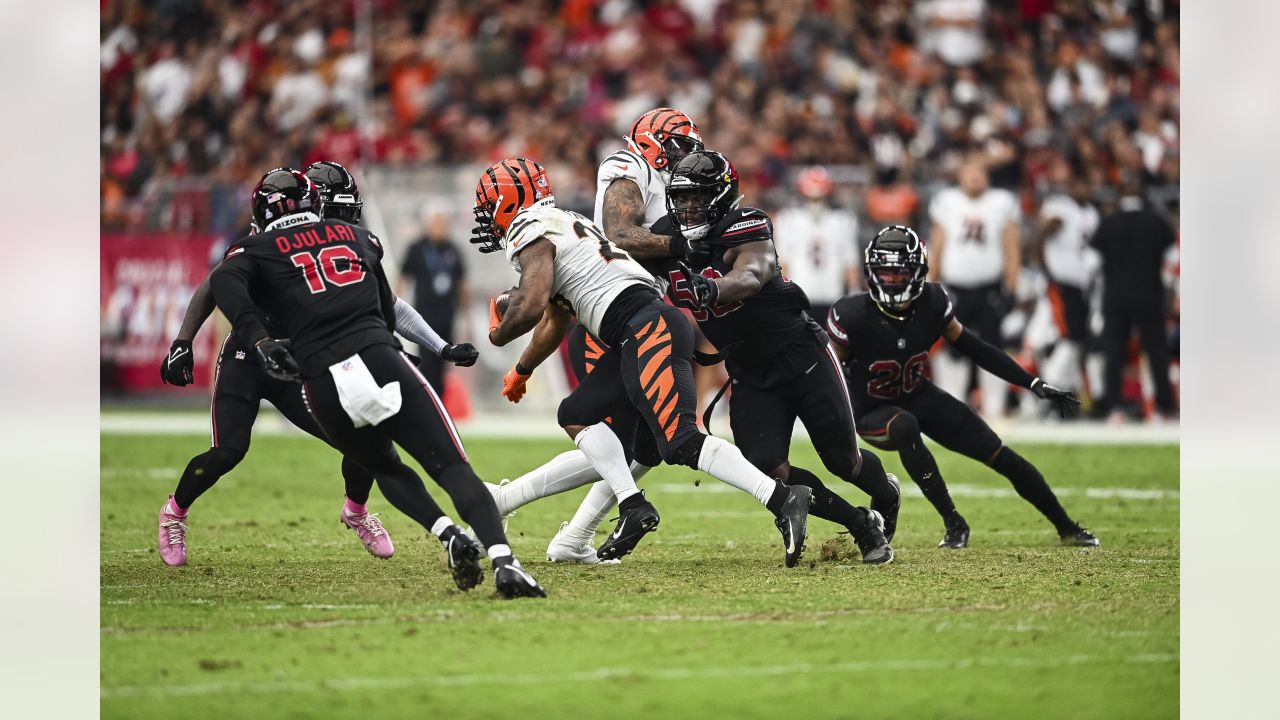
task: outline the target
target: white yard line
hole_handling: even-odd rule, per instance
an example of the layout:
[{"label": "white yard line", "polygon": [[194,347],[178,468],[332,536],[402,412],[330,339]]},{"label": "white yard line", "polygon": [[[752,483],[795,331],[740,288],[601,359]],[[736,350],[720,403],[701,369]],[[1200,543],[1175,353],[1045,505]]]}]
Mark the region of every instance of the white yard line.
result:
[{"label": "white yard line", "polygon": [[[973,669],[1038,669],[1090,664],[1168,664],[1178,662],[1177,654],[1153,653],[1112,658],[1078,655],[1056,658],[983,657],[952,659],[917,659],[881,660],[823,664],[802,663],[786,665],[677,668],[644,668],[606,667],[588,671],[506,674],[501,677],[503,685],[540,685],[593,682],[614,680],[677,682],[695,680],[734,679],[802,674],[849,674],[876,671],[940,671]],[[341,677],[322,680],[284,680],[272,682],[222,682],[184,685],[120,686],[102,688],[101,695],[104,699],[141,697],[159,699],[210,695],[243,694],[275,695],[289,693],[319,693],[376,690],[487,685],[494,683],[493,673],[445,675],[436,674],[405,677]]]},{"label": "white yard line", "polygon": [[[1180,493],[1176,490],[1170,490],[1112,487],[1079,488],[1075,487],[1054,487],[1055,494],[1062,497],[1085,497],[1093,499],[1122,499],[1158,501],[1179,499]],[[710,493],[715,494],[729,494],[740,492],[725,484],[712,480],[702,480],[699,485],[664,482],[645,486],[647,490],[660,493],[683,494]],[[1004,499],[1021,498],[1012,487],[994,487],[948,483],[947,488],[953,497]],[[912,497],[924,497],[917,486],[908,482],[902,485],[902,493]]]}]

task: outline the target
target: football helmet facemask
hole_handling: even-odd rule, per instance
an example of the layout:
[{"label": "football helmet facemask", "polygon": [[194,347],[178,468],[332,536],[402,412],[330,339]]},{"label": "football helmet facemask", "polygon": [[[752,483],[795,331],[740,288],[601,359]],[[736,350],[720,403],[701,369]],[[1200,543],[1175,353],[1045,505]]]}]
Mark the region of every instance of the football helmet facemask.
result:
[{"label": "football helmet facemask", "polygon": [[690,240],[699,240],[706,236],[713,225],[737,207],[742,200],[737,171],[725,156],[718,152],[700,150],[687,155],[675,165],[668,183],[666,200],[668,212],[673,216],[684,237]]},{"label": "football helmet facemask", "polygon": [[928,251],[912,228],[900,225],[891,225],[882,229],[864,251],[863,271],[872,300],[884,310],[897,313],[905,311],[922,294],[928,269]]},{"label": "football helmet facemask", "polygon": [[666,106],[645,112],[634,124],[626,140],[631,150],[645,159],[650,166],[657,170],[670,170],[687,155],[704,149],[703,141],[696,125],[690,117],[681,111]]},{"label": "football helmet facemask", "polygon": [[359,189],[352,174],[344,166],[332,161],[318,161],[308,166],[304,171],[307,177],[319,187],[324,204],[325,218],[336,219],[355,224],[361,223],[363,203]]},{"label": "football helmet facemask", "polygon": [[536,204],[554,204],[554,196],[546,170],[537,162],[523,158],[509,158],[501,161],[488,168],[482,175],[476,186],[476,202],[473,211],[477,225],[470,240],[483,253],[500,251],[505,247],[507,231],[516,215],[522,210]]},{"label": "football helmet facemask", "polygon": [[304,173],[292,168],[276,168],[264,174],[251,193],[252,229],[254,233],[265,231],[271,224],[291,215],[303,213],[311,213],[318,217],[323,217],[323,200],[319,188]]}]

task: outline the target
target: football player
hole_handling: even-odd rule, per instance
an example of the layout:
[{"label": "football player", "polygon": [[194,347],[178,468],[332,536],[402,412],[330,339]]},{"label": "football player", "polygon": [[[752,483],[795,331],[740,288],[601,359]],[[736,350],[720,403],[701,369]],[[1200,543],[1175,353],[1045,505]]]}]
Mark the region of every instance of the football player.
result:
[{"label": "football player", "polygon": [[[648,111],[637,119],[626,138],[627,148],[614,152],[599,165],[594,220],[611,242],[643,264],[662,259],[704,257],[708,249],[695,238],[649,232],[650,226],[665,214],[665,188],[671,169],[687,154],[704,148],[698,127],[688,115],[674,108],[662,107]],[[515,480],[490,487],[501,512],[507,514],[535,499],[594,483],[571,520],[563,524],[547,547],[547,557],[554,562],[601,563],[592,542],[595,532],[616,503],[614,492],[580,450],[568,451]],[[596,367],[616,365],[615,351],[579,323],[569,331],[568,346],[571,365],[580,383]],[[630,456],[632,477],[637,480],[663,460],[645,423],[636,421],[634,432],[622,428],[622,438]],[[586,404],[589,399],[579,395],[571,405]],[[494,325],[500,318],[496,306],[490,316]],[[516,375],[521,389],[529,375]],[[583,408],[588,416],[596,414],[598,407]],[[621,414],[629,412],[624,402]]]},{"label": "football player", "polygon": [[[789,488],[753,468],[734,445],[698,431],[692,365],[694,334],[679,310],[662,302],[654,277],[608,239],[594,223],[583,216],[557,209],[547,172],[536,162],[518,158],[501,161],[484,172],[476,187],[477,226],[473,240],[482,252],[504,251],[521,278],[505,312],[490,333],[490,341],[500,347],[533,330],[533,338],[504,382],[504,395],[518,401],[527,376],[560,345],[574,313],[589,332],[615,350],[616,365],[597,366],[561,405],[559,415],[562,426],[613,490],[621,511],[615,530],[597,551],[605,561],[629,553],[661,520],[656,510],[635,488],[621,437],[630,436],[622,427],[639,416],[652,432],[664,462],[696,468],[752,495],[772,513],[784,540],[786,566],[794,566],[801,556],[812,492],[806,487]],[[612,430],[604,417],[626,403],[636,409],[629,419],[614,417]]]},{"label": "football player", "polygon": [[875,446],[898,451],[905,468],[944,520],[945,536],[937,547],[957,549],[967,546],[971,530],[952,502],[934,458],[921,439],[925,435],[951,450],[984,463],[1008,479],[1017,491],[1053,524],[1064,544],[1098,546],[1099,540],[1069,517],[1040,472],[1032,464],[1006,445],[970,407],[923,377],[931,346],[942,336],[959,352],[1004,381],[1026,388],[1064,413],[1079,402],[1075,396],[1030,375],[1004,352],[981,339],[955,319],[952,301],[941,285],[925,281],[929,265],[928,250],[911,228],[895,225],[882,229],[864,252],[864,273],[869,292],[844,297],[832,307],[826,325],[845,366],[856,409],[859,435]]},{"label": "football player", "polygon": [[856,214],[831,205],[831,197],[834,191],[834,182],[824,167],[815,165],[804,169],[797,176],[795,186],[803,201],[802,205],[783,209],[777,214],[775,238],[777,252],[784,276],[804,289],[812,307],[811,316],[821,321],[825,318],[831,305],[846,293],[858,288],[860,275],[858,268],[860,259],[858,235],[859,227]]},{"label": "football player", "polygon": [[[757,469],[790,484],[810,487],[814,497],[813,514],[848,528],[868,564],[886,564],[894,559],[890,542],[896,527],[900,493],[896,480],[887,475],[878,456],[858,449],[853,410],[840,365],[821,326],[809,316],[810,303],[802,287],[781,275],[770,216],[758,208],[742,207],[738,175],[730,161],[717,151],[690,153],[674,169],[667,191],[668,215],[653,225],[657,232],[669,227],[685,236],[699,236],[713,249],[708,261],[682,263],[666,270],[668,293],[674,304],[690,309],[707,339],[721,351],[731,384],[730,419],[734,440]],[[804,424],[826,469],[866,492],[872,497],[871,509],[857,508],[823,485],[813,472],[788,464],[791,433],[797,418]]]}]

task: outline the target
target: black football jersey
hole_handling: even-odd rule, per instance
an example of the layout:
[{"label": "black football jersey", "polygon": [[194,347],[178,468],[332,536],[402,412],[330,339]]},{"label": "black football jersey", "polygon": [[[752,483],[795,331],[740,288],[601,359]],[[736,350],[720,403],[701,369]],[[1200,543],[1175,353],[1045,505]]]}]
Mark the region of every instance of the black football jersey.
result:
[{"label": "black football jersey", "polygon": [[[683,267],[670,261],[663,270],[667,293],[673,304],[690,310],[706,338],[722,352],[727,352],[726,368],[734,378],[754,384],[770,384],[783,381],[811,366],[816,351],[820,352],[826,343],[822,329],[808,314],[810,303],[803,289],[781,275],[775,252],[775,271],[759,292],[746,300],[704,308],[699,307]],[[733,266],[725,261],[725,251],[757,240],[773,242],[773,223],[763,210],[748,207],[736,209],[713,226],[704,240],[715,248],[708,266],[691,268],[709,279],[729,275]],[[672,220],[668,215],[655,223],[655,233]]]},{"label": "black football jersey", "polygon": [[300,223],[249,236],[229,248],[211,280],[216,302],[234,325],[241,342],[250,348],[263,337],[288,337],[292,342],[291,351],[306,378],[320,375],[331,365],[375,344],[400,345],[394,336],[394,298],[381,265],[382,249],[379,239],[367,230],[335,219]]},{"label": "black football jersey", "polygon": [[832,340],[849,351],[845,366],[855,407],[860,414],[877,405],[890,405],[931,384],[923,375],[930,350],[941,336],[953,316],[952,302],[940,284],[926,283],[921,295],[912,305],[905,319],[898,320],[882,312],[867,293],[844,296],[834,304],[827,319],[827,329]]}]

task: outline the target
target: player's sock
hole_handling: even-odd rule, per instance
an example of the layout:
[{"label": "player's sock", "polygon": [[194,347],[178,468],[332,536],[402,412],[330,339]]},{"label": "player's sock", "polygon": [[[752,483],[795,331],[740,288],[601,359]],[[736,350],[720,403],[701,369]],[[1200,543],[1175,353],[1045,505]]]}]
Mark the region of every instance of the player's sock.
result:
[{"label": "player's sock", "polygon": [[189,508],[180,507],[173,495],[166,501],[165,513],[181,519],[187,517],[189,512]]},{"label": "player's sock", "polygon": [[760,471],[748,462],[737,447],[722,439],[712,436],[705,436],[697,462],[698,469],[734,487],[750,494],[767,507],[776,515],[788,494],[786,488]]},{"label": "player's sock", "polygon": [[505,543],[498,543],[487,546],[486,551],[489,558],[495,561],[501,558],[509,557],[513,555],[511,548]]},{"label": "player's sock", "polygon": [[244,456],[243,452],[220,447],[214,447],[203,453],[192,458],[185,469],[174,492],[175,503],[182,508],[190,508],[197,498],[212,487],[218,479],[236,466]]},{"label": "player's sock", "polygon": [[566,539],[583,544],[590,544],[599,526],[607,517],[609,513],[617,504],[612,489],[605,482],[597,482],[591,488],[562,533]]},{"label": "player's sock", "polygon": [[1073,529],[1077,526],[1070,518],[1041,474],[1033,465],[1010,448],[1006,446],[1000,449],[994,459],[988,465],[1008,479],[1021,497],[1029,502],[1047,518],[1059,531]]},{"label": "player's sock", "polygon": [[813,489],[813,499],[809,514],[846,527],[852,532],[855,527],[859,527],[864,523],[865,512],[860,512],[846,500],[825,486],[815,474],[805,469],[791,465],[788,484],[793,485],[801,485]]},{"label": "player's sock", "polygon": [[345,487],[345,495],[347,499],[357,504],[362,505],[367,504],[374,479],[371,473],[354,461],[344,456],[341,466]]},{"label": "player's sock", "polygon": [[574,442],[581,450],[599,474],[608,484],[619,503],[639,492],[631,474],[625,451],[617,436],[609,426],[603,423],[598,423],[584,429],[574,438]]},{"label": "player's sock", "polygon": [[349,515],[359,515],[368,514],[367,505],[364,503],[358,503],[353,501],[349,496],[345,498],[344,505],[345,512]]},{"label": "player's sock", "polygon": [[497,498],[499,513],[506,515],[537,499],[571,490],[601,480],[600,474],[581,450],[565,451],[537,468],[503,485]]}]

